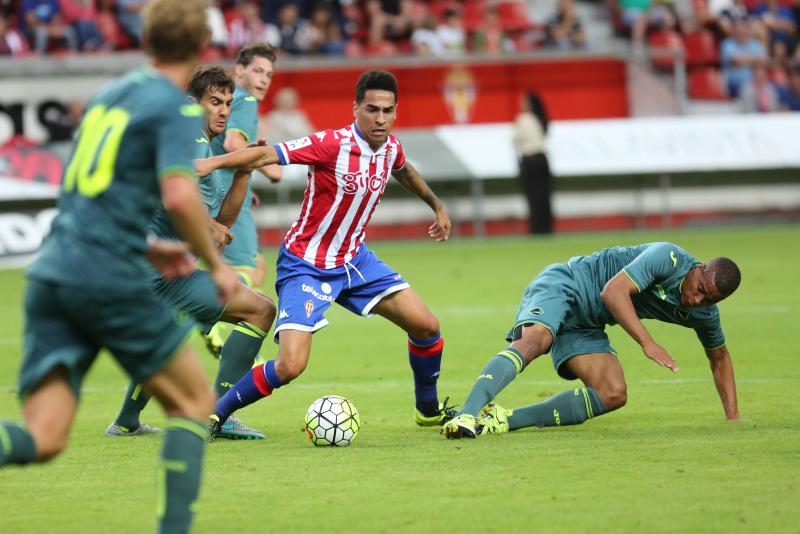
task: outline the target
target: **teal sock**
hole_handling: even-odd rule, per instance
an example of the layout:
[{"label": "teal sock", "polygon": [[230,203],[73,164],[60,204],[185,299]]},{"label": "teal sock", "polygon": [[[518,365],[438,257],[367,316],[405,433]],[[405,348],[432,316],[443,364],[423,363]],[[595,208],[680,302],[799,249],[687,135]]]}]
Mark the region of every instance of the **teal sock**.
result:
[{"label": "teal sock", "polygon": [[33,439],[29,432],[20,425],[9,421],[0,421],[0,467],[13,464],[22,465],[29,463],[35,460],[36,456],[36,447]]},{"label": "teal sock", "polygon": [[481,409],[498,395],[524,368],[524,358],[520,352],[515,349],[509,347],[493,357],[481,372],[459,414],[467,413],[476,416]]},{"label": "teal sock", "polygon": [[159,532],[163,534],[184,533],[189,532],[194,514],[194,504],[199,494],[207,434],[206,426],[202,422],[176,417],[168,418],[160,459],[158,475],[158,501],[157,516],[159,523]]},{"label": "teal sock", "polygon": [[542,427],[555,426],[563,426],[580,424],[589,419],[608,412],[596,391],[591,386],[562,392],[545,401],[514,410],[508,418],[509,431],[532,426]]},{"label": "teal sock", "polygon": [[220,363],[214,386],[217,398],[221,398],[244,375],[250,370],[267,334],[267,333],[254,325],[243,321],[236,325],[222,348]]},{"label": "teal sock", "polygon": [[147,394],[142,391],[141,384],[132,381],[129,385],[120,411],[115,421],[116,424],[127,431],[134,431],[140,426],[140,415],[150,398]]}]

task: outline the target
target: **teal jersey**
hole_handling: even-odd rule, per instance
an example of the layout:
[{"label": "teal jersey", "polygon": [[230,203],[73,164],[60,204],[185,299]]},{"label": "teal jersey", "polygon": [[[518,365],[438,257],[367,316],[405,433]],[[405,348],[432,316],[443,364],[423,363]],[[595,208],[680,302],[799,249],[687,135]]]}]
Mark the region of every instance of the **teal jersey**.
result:
[{"label": "teal jersey", "polygon": [[654,319],[694,329],[703,346],[707,348],[717,348],[725,343],[717,306],[687,308],[681,305],[680,298],[681,285],[688,272],[701,263],[679,246],[665,242],[660,242],[627,247],[614,247],[601,250],[591,255],[572,258],[567,264],[579,287],[578,304],[569,323],[589,328],[616,324],[615,320],[602,301],[600,294],[606,283],[622,270],[636,285],[640,292],[631,298],[639,318]]},{"label": "teal jersey", "polygon": [[[225,154],[224,143],[227,132],[239,132],[248,143],[254,142],[257,138],[258,114],[258,100],[244,89],[237,85],[233,94],[233,100],[225,132],[212,140],[211,145],[215,154]],[[233,181],[234,169],[220,169],[219,172],[225,191],[229,190]],[[248,184],[248,195],[244,205],[249,207],[249,200],[252,189],[252,179]]]},{"label": "teal jersey", "polygon": [[156,209],[161,204],[160,179],[177,173],[193,177],[194,135],[202,128],[203,110],[199,105],[187,103],[185,93],[159,74],[148,69],[139,69],[110,83],[89,101],[62,183],[58,216],[53,222],[51,234],[28,273],[31,278],[54,282],[63,285],[113,292],[138,291],[147,288],[151,270],[145,258],[148,228]]},{"label": "teal jersey", "polygon": [[[201,198],[209,214],[215,218],[219,213],[225,194],[219,170],[198,179],[198,186]],[[174,228],[162,204],[158,206],[149,230],[156,236],[162,239],[179,239],[177,232]],[[194,141],[195,150],[194,159],[203,159],[215,156],[211,144],[205,132],[201,131]]]}]

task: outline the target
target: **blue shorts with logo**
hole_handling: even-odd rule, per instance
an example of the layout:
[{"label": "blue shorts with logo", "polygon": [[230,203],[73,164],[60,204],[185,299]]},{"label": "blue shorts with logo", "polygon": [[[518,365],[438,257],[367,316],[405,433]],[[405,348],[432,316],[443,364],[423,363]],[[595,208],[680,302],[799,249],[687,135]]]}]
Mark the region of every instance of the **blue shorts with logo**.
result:
[{"label": "blue shorts with logo", "polygon": [[274,334],[276,343],[281,330],[296,330],[308,332],[314,332],[329,324],[324,314],[334,301],[357,315],[368,316],[376,304],[386,296],[410,287],[403,277],[378,258],[363,243],[354,258],[344,266],[328,269],[320,269],[291,253],[283,245],[279,251],[276,270],[276,290],[279,310]]}]

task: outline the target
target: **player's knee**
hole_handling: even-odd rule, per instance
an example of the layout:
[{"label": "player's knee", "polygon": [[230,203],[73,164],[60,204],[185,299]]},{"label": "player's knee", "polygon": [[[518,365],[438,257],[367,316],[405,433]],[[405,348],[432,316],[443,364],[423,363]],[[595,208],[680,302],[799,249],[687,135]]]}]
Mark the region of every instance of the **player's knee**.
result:
[{"label": "player's knee", "polygon": [[32,431],[34,441],[36,445],[36,458],[37,462],[46,462],[52,459],[62,452],[66,448],[68,441],[68,434],[57,432],[44,432],[36,433]]},{"label": "player's knee", "polygon": [[417,339],[430,339],[440,334],[440,324],[437,317],[430,313],[429,313],[423,319],[408,332],[409,335]]},{"label": "player's knee", "polygon": [[551,344],[551,337],[548,330],[539,331],[531,329],[525,330],[522,337],[512,343],[512,347],[519,351],[525,359],[526,363],[529,363],[539,356],[546,353],[549,349]]},{"label": "player's knee", "polygon": [[608,384],[598,392],[605,407],[609,411],[618,409],[624,406],[627,401],[627,388],[625,382]]}]

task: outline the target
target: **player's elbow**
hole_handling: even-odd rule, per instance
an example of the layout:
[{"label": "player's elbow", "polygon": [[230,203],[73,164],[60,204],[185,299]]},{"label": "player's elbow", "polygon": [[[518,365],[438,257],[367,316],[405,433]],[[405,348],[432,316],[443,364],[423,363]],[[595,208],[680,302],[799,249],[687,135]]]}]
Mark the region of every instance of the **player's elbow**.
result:
[{"label": "player's elbow", "polygon": [[165,209],[171,214],[181,216],[189,211],[193,198],[197,196],[196,188],[188,179],[181,177],[175,177],[173,178],[168,178],[162,186],[162,202]]}]

